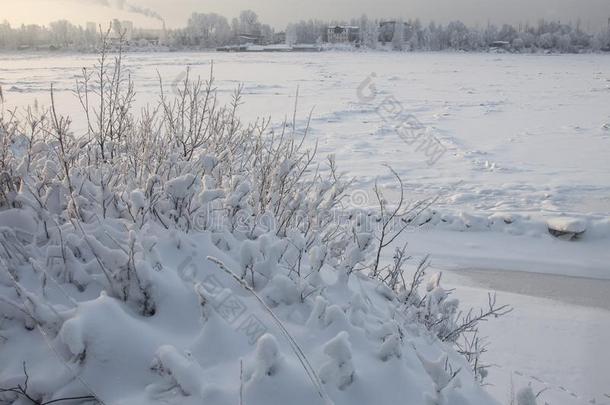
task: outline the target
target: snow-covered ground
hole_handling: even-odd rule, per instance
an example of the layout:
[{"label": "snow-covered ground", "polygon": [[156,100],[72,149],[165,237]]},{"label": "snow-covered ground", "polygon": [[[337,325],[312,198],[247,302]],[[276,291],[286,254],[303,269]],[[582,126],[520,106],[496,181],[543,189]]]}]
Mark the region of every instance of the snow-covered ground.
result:
[{"label": "snow-covered ground", "polygon": [[[388,174],[380,165],[389,164],[404,176],[411,192],[427,195],[462,180],[460,185],[451,190],[450,205],[470,210],[500,211],[553,214],[564,212],[609,214],[610,210],[610,175],[607,160],[610,149],[610,55],[542,55],[411,53],[374,53],[324,52],[313,54],[227,54],[223,53],[183,54],[135,54],[128,56],[128,64],[135,78],[141,104],[158,95],[158,71],[167,86],[183,78],[185,66],[191,66],[194,75],[208,76],[211,60],[219,89],[228,95],[240,83],[244,84],[245,119],[271,115],[276,121],[292,115],[295,91],[299,86],[299,119],[304,120],[313,107],[311,138],[319,141],[319,154],[334,153],[345,171],[353,175],[363,187],[371,184],[375,177]],[[34,98],[48,104],[50,83],[54,83],[63,111],[79,108],[77,99],[64,99],[74,88],[74,81],[83,66],[91,66],[96,56],[73,55],[59,56],[9,55],[0,55],[0,80],[9,102],[18,105],[29,104]],[[390,126],[399,122],[383,120],[377,110],[388,96],[394,97],[405,111],[431,129],[448,151],[436,164],[429,166],[425,154],[406,144]],[[363,102],[359,96],[359,86],[372,74],[377,98]],[[368,97],[369,87],[361,90]]]},{"label": "snow-covered ground", "polygon": [[[529,381],[539,390],[545,387],[531,376],[546,382],[551,388],[542,396],[552,404],[583,404],[596,397],[597,403],[610,403],[610,370],[607,343],[610,338],[609,281],[574,282],[572,289],[569,276],[610,281],[610,55],[522,55],[438,53],[325,52],[280,54],[128,54],[127,63],[135,80],[139,107],[158,96],[159,74],[168,88],[184,78],[185,66],[190,66],[193,74],[207,76],[213,59],[216,84],[225,100],[239,83],[244,83],[243,119],[271,115],[275,123],[291,116],[298,87],[298,124],[301,129],[312,109],[308,143],[317,143],[319,155],[334,154],[340,169],[356,179],[350,204],[363,207],[376,205],[372,188],[376,178],[389,196],[396,195],[395,183],[385,165],[391,165],[403,179],[410,199],[439,196],[425,225],[409,231],[405,236],[414,255],[431,254],[436,268],[451,270],[449,278],[463,301],[480,304],[488,288],[503,291],[498,297],[516,308],[507,318],[486,325],[485,332],[492,338],[488,361],[504,366],[491,372],[492,392],[501,402],[507,402],[511,374],[518,388]],[[81,67],[94,64],[94,55],[0,55],[0,82],[8,105],[47,104],[52,81],[61,112],[78,111],[79,103],[72,91]],[[547,220],[564,222],[573,219],[586,231],[577,241],[564,241],[548,234]],[[415,142],[401,134],[401,124],[421,124],[423,131]],[[542,274],[518,277],[507,270]],[[543,274],[558,276],[553,285]],[[577,396],[561,392],[560,385]],[[534,287],[521,288],[520,282]]]},{"label": "snow-covered ground", "polygon": [[610,282],[590,279],[575,279],[531,273],[524,275],[517,275],[511,272],[486,270],[445,272],[445,281],[456,288],[455,293],[463,304],[476,307],[485,302],[488,291],[498,291],[499,300],[513,303],[515,310],[501,319],[483,324],[481,330],[490,344],[487,358],[495,365],[490,371],[488,391],[505,404],[509,402],[511,385],[518,387],[531,383],[536,391],[546,389],[541,398],[550,404],[578,405],[591,403],[604,404],[610,403],[608,362],[610,362],[610,352],[606,348],[610,331],[610,313],[608,296]]}]

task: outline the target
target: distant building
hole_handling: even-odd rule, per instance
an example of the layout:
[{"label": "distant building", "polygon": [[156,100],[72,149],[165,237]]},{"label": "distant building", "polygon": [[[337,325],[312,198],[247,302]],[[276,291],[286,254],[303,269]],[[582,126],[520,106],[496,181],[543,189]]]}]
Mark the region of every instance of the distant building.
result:
[{"label": "distant building", "polygon": [[356,26],[343,26],[337,25],[328,27],[327,34],[329,44],[330,43],[348,43],[355,42],[359,41],[360,33],[360,28]]},{"label": "distant building", "polygon": [[285,44],[286,42],[286,33],[284,32],[278,32],[273,34],[273,43],[276,44]]},{"label": "distant building", "polygon": [[121,24],[121,28],[124,34],[124,39],[127,41],[133,41],[134,25],[132,21],[122,21]]},{"label": "distant building", "polygon": [[242,45],[250,44],[257,45],[263,45],[264,40],[263,36],[259,35],[251,34],[239,34],[239,44]]},{"label": "distant building", "polygon": [[138,29],[134,35],[134,43],[141,47],[148,46],[168,46],[168,37],[166,29]]},{"label": "distant building", "polygon": [[494,41],[490,44],[492,48],[503,49],[509,49],[510,47],[510,42],[506,41]]}]

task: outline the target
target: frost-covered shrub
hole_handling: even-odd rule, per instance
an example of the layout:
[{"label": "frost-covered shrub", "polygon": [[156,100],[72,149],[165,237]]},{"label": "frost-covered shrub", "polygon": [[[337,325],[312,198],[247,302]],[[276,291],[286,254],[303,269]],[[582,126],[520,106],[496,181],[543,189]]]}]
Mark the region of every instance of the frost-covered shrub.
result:
[{"label": "frost-covered shrub", "polygon": [[262,378],[265,376],[272,376],[277,372],[282,359],[279,351],[278,344],[274,336],[269,334],[265,334],[259,338],[256,348],[254,360],[252,366],[252,373],[251,378],[255,380]]},{"label": "frost-covered shrub", "polygon": [[[166,378],[168,385],[171,386],[177,385],[184,394],[189,395],[201,394],[203,382],[198,378],[202,373],[201,366],[191,357],[190,353],[183,354],[179,353],[175,347],[167,345],[159,348],[156,353],[151,366],[151,370]],[[160,387],[154,387],[158,390]],[[153,390],[152,386],[149,390]]]},{"label": "frost-covered shrub", "polygon": [[349,339],[349,334],[343,331],[324,345],[324,352],[329,359],[322,367],[319,372],[321,380],[325,383],[333,383],[341,390],[347,388],[353,381],[355,374],[354,366],[352,362],[352,348]]}]

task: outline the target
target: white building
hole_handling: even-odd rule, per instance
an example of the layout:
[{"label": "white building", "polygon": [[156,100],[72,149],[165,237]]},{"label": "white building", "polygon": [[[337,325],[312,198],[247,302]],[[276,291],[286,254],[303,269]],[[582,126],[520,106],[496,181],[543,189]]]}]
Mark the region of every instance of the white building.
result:
[{"label": "white building", "polygon": [[356,42],[359,40],[359,36],[360,28],[356,26],[343,26],[337,25],[328,27],[327,35],[329,43],[343,43]]}]

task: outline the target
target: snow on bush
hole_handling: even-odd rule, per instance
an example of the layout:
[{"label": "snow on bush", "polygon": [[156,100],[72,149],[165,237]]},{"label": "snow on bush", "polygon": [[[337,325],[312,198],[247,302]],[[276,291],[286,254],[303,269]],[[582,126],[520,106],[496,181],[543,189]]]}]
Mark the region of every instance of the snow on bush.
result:
[{"label": "snow on bush", "polygon": [[[186,356],[178,352],[176,348],[170,345],[160,346],[156,353],[151,366],[152,370],[169,379],[168,388],[179,387],[182,393],[186,396],[200,394],[203,383],[200,379],[203,373],[198,363],[190,357],[190,353]],[[149,386],[149,392],[153,389]]]},{"label": "snow on bush", "polygon": [[279,364],[281,359],[277,341],[273,335],[265,334],[259,338],[257,343],[254,362],[253,366],[253,370],[251,378],[256,380],[264,377],[265,376],[273,376],[278,370]]},{"label": "snow on bush", "polygon": [[[69,119],[51,111],[30,110],[26,116],[0,114],[0,365],[0,403],[24,403],[27,394],[37,403],[74,398],[94,398],[104,404],[220,404],[319,403],[354,404],[495,403],[482,389],[478,351],[457,342],[466,333],[476,331],[477,316],[460,317],[456,302],[435,277],[425,290],[421,288],[424,266],[416,268],[410,284],[401,258],[393,268],[382,268],[375,257],[377,237],[369,214],[345,211],[341,204],[350,183],[338,172],[333,159],[317,164],[314,151],[305,150],[296,128],[271,129],[267,120],[245,125],[238,119],[239,89],[228,106],[217,103],[212,81],[186,79],[174,100],[164,93],[157,108],[146,109],[137,117],[131,110],[134,88],[121,69],[121,55],[112,60],[104,53],[94,70],[85,70],[77,88],[90,123],[85,133],[72,133]],[[375,278],[368,274],[375,265]]]},{"label": "snow on bush", "polygon": [[324,364],[320,370],[320,377],[324,383],[334,383],[339,389],[343,390],[353,382],[355,373],[354,367],[352,362],[351,345],[349,341],[349,335],[346,331],[342,331],[324,346],[324,353],[331,359]]}]

